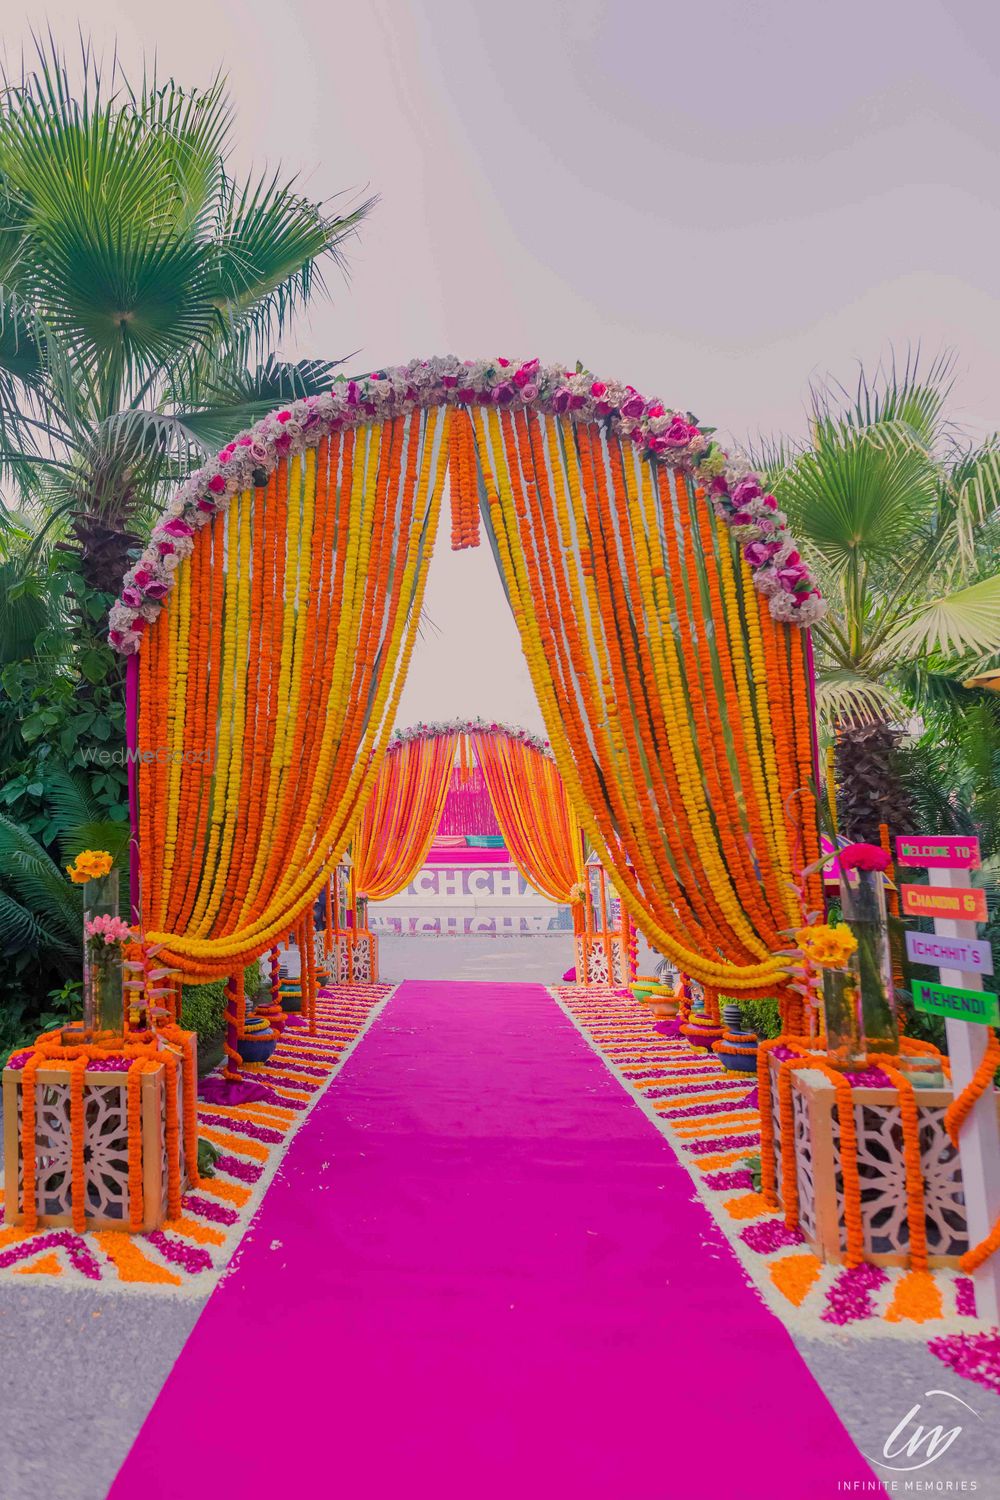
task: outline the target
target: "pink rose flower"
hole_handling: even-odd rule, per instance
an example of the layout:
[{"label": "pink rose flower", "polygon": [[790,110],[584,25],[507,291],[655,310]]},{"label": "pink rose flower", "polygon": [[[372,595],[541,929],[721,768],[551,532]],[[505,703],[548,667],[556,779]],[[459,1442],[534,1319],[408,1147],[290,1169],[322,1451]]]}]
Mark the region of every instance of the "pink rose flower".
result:
[{"label": "pink rose flower", "polygon": [[674,447],[686,446],[690,441],[692,436],[697,434],[697,429],[689,426],[682,418],[675,416],[672,421],[664,436],[667,445]]},{"label": "pink rose flower", "polygon": [[740,480],[731,493],[734,504],[742,506],[757,498],[761,495],[761,485],[755,476],[749,475]]},{"label": "pink rose flower", "polygon": [[626,418],[633,418],[642,417],[644,410],[644,404],[642,398],[636,395],[629,398],[621,407],[621,415]]},{"label": "pink rose flower", "polygon": [[607,385],[600,381],[594,381],[591,386],[591,395],[597,398],[603,397],[607,390]]},{"label": "pink rose flower", "polygon": [[839,851],[838,859],[842,869],[859,869],[867,871],[884,871],[890,863],[890,854],[880,847],[869,843],[858,842],[849,845]]},{"label": "pink rose flower", "polygon": [[221,475],[215,475],[209,480],[207,488],[213,493],[218,494],[224,493],[226,486],[225,478]]},{"label": "pink rose flower", "polygon": [[744,549],[744,556],[751,567],[758,567],[763,565],[769,560],[771,553],[771,544],[758,541],[748,544]]}]

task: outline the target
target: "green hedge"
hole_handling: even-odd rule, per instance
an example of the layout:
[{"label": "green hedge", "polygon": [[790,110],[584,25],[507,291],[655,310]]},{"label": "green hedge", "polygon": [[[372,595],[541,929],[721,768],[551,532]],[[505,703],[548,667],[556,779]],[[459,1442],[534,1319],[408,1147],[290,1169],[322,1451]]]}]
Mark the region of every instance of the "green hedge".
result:
[{"label": "green hedge", "polygon": [[[205,1045],[218,1040],[224,1030],[225,999],[224,995],[225,981],[220,980],[208,984],[184,987],[180,1020],[183,1027],[196,1032],[200,1043]],[[255,996],[259,989],[261,980],[259,960],[255,960],[245,968],[245,987],[247,995]]]},{"label": "green hedge", "polygon": [[720,1005],[737,1004],[740,1010],[744,1025],[756,1032],[760,1039],[764,1040],[776,1038],[781,1033],[781,1023],[778,1002],[773,998],[751,1000],[728,996],[720,998]]}]

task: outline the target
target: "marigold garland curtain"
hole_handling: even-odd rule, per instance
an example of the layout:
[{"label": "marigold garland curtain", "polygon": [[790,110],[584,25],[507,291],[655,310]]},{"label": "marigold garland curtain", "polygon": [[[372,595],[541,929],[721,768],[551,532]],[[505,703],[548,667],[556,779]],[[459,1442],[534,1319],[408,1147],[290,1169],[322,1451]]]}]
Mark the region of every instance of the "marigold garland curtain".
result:
[{"label": "marigold garland curtain", "polygon": [[141,911],[149,942],[164,944],[164,957],[190,979],[229,975],[285,934],[309,906],[343,850],[380,771],[414,642],[439,512],[447,453],[440,410],[429,410],[333,434],[300,456],[282,457],[262,487],[235,495],[228,510],[198,532],[164,608],[145,635],[139,658],[138,779]]},{"label": "marigold garland curtain", "polygon": [[474,734],[471,739],[501,831],[515,865],[528,883],[553,902],[569,903],[572,886],[582,879],[583,859],[581,828],[554,761],[535,748],[506,735]]},{"label": "marigold garland curtain", "polygon": [[802,902],[792,876],[818,854],[805,632],[773,621],[727,531],[683,473],[641,461],[631,447],[597,425],[521,411],[474,408],[472,417],[485,501],[483,510],[560,772],[583,827],[641,930],[689,974],[715,989],[766,989],[780,976],[787,930],[802,921]]},{"label": "marigold garland curtain", "polygon": [[372,794],[363,811],[352,839],[353,876],[356,893],[373,901],[386,900],[408,886],[424,862],[438,828],[452,776],[458,740],[457,732],[432,738],[408,740],[388,751]]}]

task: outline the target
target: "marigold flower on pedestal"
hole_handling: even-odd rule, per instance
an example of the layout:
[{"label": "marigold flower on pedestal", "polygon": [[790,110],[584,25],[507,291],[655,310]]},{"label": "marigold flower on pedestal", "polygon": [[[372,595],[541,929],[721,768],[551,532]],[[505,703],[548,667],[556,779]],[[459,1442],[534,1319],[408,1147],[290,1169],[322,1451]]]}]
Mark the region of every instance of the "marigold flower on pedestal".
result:
[{"label": "marigold flower on pedestal", "polygon": [[73,863],[66,868],[72,883],[83,884],[89,880],[102,878],[108,875],[113,867],[113,858],[108,852],[85,849],[79,853]]},{"label": "marigold flower on pedestal", "polygon": [[796,933],[796,939],[805,958],[823,968],[843,968],[857,948],[857,941],[847,924],[842,922],[835,926],[819,924],[801,929]]}]

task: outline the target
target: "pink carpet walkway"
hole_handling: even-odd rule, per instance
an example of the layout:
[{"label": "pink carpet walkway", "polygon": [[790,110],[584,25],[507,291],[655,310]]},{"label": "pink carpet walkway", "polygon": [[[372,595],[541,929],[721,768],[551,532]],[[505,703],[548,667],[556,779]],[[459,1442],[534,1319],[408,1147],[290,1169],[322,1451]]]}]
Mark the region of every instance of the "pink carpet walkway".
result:
[{"label": "pink carpet walkway", "polygon": [[540,986],[407,982],[391,1001],[295,1140],[233,1269],[209,1301],[112,1489],[113,1500],[339,1496],[345,1500],[639,1498],[643,1500],[822,1500],[846,1481],[872,1476],[779,1323],[756,1298],[667,1145]]}]

